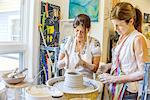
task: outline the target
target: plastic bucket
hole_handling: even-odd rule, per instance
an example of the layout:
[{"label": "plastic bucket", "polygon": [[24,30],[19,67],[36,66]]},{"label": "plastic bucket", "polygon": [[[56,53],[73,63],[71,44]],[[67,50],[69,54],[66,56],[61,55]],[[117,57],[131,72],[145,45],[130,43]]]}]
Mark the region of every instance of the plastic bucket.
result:
[{"label": "plastic bucket", "polygon": [[[56,92],[58,91],[54,88],[49,87],[45,85],[34,85],[27,87],[25,90],[25,100],[65,100],[63,99],[63,95],[61,92],[62,95],[61,96],[57,94],[60,92]],[[57,95],[54,95],[55,94]]]},{"label": "plastic bucket", "polygon": [[7,100],[6,89],[5,84],[1,82],[0,83],[0,100]]}]

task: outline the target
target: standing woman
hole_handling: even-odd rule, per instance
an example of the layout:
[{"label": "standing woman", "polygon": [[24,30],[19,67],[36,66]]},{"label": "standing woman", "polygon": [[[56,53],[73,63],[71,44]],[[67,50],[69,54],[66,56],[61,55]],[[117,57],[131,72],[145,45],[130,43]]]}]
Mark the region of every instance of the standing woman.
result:
[{"label": "standing woman", "polygon": [[140,80],[143,80],[144,70],[144,63],[147,62],[147,56],[148,58],[147,51],[147,47],[146,43],[145,38],[141,33],[141,29],[142,15],[139,9],[133,7],[130,3],[124,2],[120,2],[112,9],[111,16],[111,20],[113,24],[114,28],[114,29],[120,36],[116,46],[112,49],[112,61],[111,70],[110,74],[104,73],[100,75],[99,74],[100,81],[106,84],[109,84],[109,88],[110,98],[112,100],[137,100],[137,97],[141,95],[141,85],[142,85]]},{"label": "standing woman", "polygon": [[66,37],[61,45],[61,47],[59,57],[58,66],[59,68],[63,68],[71,70],[74,70],[80,72],[85,76],[89,78],[93,78],[93,72],[94,74],[97,70],[99,65],[101,52],[100,48],[100,44],[99,41],[89,36],[89,32],[91,27],[91,22],[90,17],[84,14],[79,14],[75,19],[73,23],[74,33],[74,35],[72,36]]}]

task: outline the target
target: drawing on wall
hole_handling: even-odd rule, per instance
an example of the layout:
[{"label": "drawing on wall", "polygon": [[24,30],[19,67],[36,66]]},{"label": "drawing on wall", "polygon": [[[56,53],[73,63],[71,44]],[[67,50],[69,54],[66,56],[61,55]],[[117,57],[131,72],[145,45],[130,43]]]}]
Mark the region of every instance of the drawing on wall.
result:
[{"label": "drawing on wall", "polygon": [[76,17],[74,16],[78,16],[76,15],[83,13],[84,14],[88,14],[86,15],[90,16],[92,22],[98,22],[99,7],[99,0],[70,0],[69,5],[69,19],[72,19]]}]

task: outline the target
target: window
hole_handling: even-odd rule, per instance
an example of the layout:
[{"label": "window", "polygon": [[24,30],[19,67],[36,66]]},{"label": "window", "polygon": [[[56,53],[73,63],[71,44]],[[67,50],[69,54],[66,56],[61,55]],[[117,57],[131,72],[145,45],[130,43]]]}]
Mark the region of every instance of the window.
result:
[{"label": "window", "polygon": [[0,3],[0,23],[1,21],[0,26],[0,41],[17,41],[21,40],[21,35],[22,35],[20,30],[21,28],[20,21],[21,23],[21,13],[22,9],[21,8],[21,4],[22,0],[1,0]]},{"label": "window", "polygon": [[19,68],[19,64],[21,60],[18,59],[21,59],[22,55],[22,53],[10,53],[8,54],[1,54],[0,57],[0,63],[1,61],[0,66],[0,72],[2,71],[6,71],[9,70],[7,69],[12,70],[16,68]]},{"label": "window", "polygon": [[17,41],[22,40],[21,37],[20,24],[20,19],[18,15],[16,16],[9,16],[8,21],[8,29],[9,33],[7,34],[11,34],[10,35],[9,39],[10,38],[9,40],[13,41]]},{"label": "window", "polygon": [[[24,60],[24,58],[26,50],[25,43],[26,45],[25,38],[27,35],[24,31],[26,27],[25,27],[26,24],[23,22],[27,22],[27,19],[24,18],[28,18],[23,16],[25,12],[26,2],[28,0],[0,0],[0,71],[6,71],[14,69],[18,67],[24,67],[25,58]],[[24,25],[24,27],[22,27],[23,25]]]}]

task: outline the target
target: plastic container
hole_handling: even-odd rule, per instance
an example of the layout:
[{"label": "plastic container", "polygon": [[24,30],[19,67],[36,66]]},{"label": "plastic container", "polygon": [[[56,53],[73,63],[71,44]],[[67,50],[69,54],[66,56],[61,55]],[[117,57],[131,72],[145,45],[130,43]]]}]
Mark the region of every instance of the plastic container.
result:
[{"label": "plastic container", "polygon": [[60,96],[59,94],[61,93],[57,92],[57,89],[49,87],[45,85],[34,85],[27,87],[25,90],[25,100],[65,100],[63,99],[63,95],[62,92]]},{"label": "plastic container", "polygon": [[6,89],[5,84],[1,82],[0,83],[0,100],[7,100]]}]

